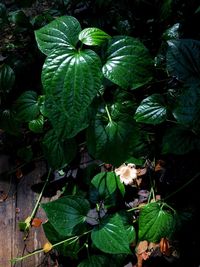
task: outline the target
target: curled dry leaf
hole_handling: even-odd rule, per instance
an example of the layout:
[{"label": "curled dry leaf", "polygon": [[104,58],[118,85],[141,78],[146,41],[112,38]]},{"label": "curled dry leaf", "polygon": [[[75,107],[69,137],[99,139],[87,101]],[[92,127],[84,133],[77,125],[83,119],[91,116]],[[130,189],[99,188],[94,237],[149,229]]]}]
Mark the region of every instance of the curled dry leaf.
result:
[{"label": "curled dry leaf", "polygon": [[23,176],[23,174],[21,168],[18,168],[16,171],[16,175],[17,179],[21,179]]},{"label": "curled dry leaf", "polygon": [[165,169],[166,162],[163,160],[158,160],[155,165],[155,172],[162,171],[166,170]]},{"label": "curled dry leaf", "polygon": [[144,241],[140,241],[137,246],[136,248],[136,252],[138,255],[142,254],[142,253],[147,251],[148,247],[148,243],[145,239]]},{"label": "curled dry leaf", "polygon": [[171,255],[170,254],[170,249],[169,240],[166,238],[161,238],[160,243],[160,249],[161,253],[167,256]]}]

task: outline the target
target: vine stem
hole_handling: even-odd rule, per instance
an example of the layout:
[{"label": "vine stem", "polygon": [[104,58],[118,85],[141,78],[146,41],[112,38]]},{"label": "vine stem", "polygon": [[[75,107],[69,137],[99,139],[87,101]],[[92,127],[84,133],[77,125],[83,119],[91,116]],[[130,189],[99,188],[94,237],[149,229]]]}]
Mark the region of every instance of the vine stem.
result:
[{"label": "vine stem", "polygon": [[110,113],[108,109],[108,107],[109,106],[105,105],[105,109],[110,123],[111,121],[112,123],[112,119]]},{"label": "vine stem", "polygon": [[[75,242],[77,240],[81,237],[91,232],[93,230],[90,230],[86,232],[79,236],[74,236],[61,241],[52,245],[52,248],[56,248],[55,247],[60,245],[68,241],[73,240],[71,243]],[[21,257],[16,258],[11,260],[11,263],[15,263],[23,260],[27,258],[37,254],[40,253],[44,252],[44,251],[43,247],[42,249],[39,249],[31,253]]]},{"label": "vine stem", "polygon": [[44,189],[45,191],[46,186],[49,181],[50,176],[51,172],[51,168],[50,168],[45,182],[39,196],[32,212],[30,216],[30,220],[32,220],[34,217],[36,213],[38,208],[43,195]]}]

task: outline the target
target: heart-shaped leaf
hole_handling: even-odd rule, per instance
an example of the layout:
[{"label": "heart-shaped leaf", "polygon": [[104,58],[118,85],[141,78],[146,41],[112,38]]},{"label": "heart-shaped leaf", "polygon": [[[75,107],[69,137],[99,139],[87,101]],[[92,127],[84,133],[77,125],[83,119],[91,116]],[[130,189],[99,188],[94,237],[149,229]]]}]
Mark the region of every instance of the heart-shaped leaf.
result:
[{"label": "heart-shaped leaf", "polygon": [[97,54],[91,50],[76,51],[64,50],[59,49],[55,51],[47,58],[43,68],[42,76],[42,80],[46,95],[46,109],[48,116],[57,132],[59,136],[72,137],[88,125],[86,118],[87,114],[87,109],[100,88],[102,75],[100,70],[101,65],[100,60]]},{"label": "heart-shaped leaf", "polygon": [[120,186],[120,189],[119,187],[120,181],[118,176],[116,176],[115,172],[102,172],[96,175],[95,175],[91,182],[91,183],[98,191],[101,196],[109,195],[113,194],[118,188],[121,192],[123,196],[124,192],[124,185]]},{"label": "heart-shaped leaf", "polygon": [[15,81],[15,76],[14,72],[10,66],[6,64],[2,64],[4,65],[0,66],[0,92],[9,92],[12,88],[13,85]]},{"label": "heart-shaped leaf", "polygon": [[103,67],[103,73],[105,77],[114,83],[124,88],[129,88],[135,89],[149,82],[152,78],[152,72],[153,62],[146,47],[138,40],[132,37],[124,36],[118,36],[111,39],[109,43],[108,48],[106,53],[107,57],[105,65]]},{"label": "heart-shaped leaf", "polygon": [[139,240],[146,240],[150,242],[159,242],[162,237],[170,237],[174,229],[175,223],[176,221],[174,216],[171,212],[171,211],[164,209],[164,204],[158,203],[159,202],[154,202],[146,205],[141,209],[139,217]]},{"label": "heart-shaped leaf", "polygon": [[167,64],[168,71],[169,71],[171,75],[175,76],[180,80],[185,82],[188,84],[194,84],[194,82],[200,82],[200,63],[199,59],[200,55],[200,41],[189,39],[181,39],[179,40],[172,40],[168,41]]},{"label": "heart-shaped leaf", "polygon": [[117,102],[111,105],[107,106],[107,110],[109,110],[111,121],[107,118],[106,109],[101,105],[99,109],[94,120],[91,124],[87,131],[87,144],[89,152],[91,155],[105,162],[118,166],[125,162],[132,155],[138,157],[145,156],[150,152],[149,139],[146,132],[139,129],[138,125],[133,118],[135,110],[134,103],[131,101],[125,101],[118,99]]},{"label": "heart-shaped leaf", "polygon": [[200,116],[199,118],[200,110],[200,95],[199,84],[193,84],[193,86],[184,88],[183,92],[182,93],[178,98],[178,100],[175,109],[173,110],[173,114],[177,121],[183,125],[186,125],[194,129],[199,129],[200,131]]},{"label": "heart-shaped leaf", "polygon": [[61,16],[38,30],[35,31],[35,35],[37,43],[39,48],[44,54],[48,55],[55,49],[65,48],[68,49],[74,49],[78,41],[78,35],[81,30],[81,27],[77,19],[71,16]]},{"label": "heart-shaped leaf", "polygon": [[130,254],[131,252],[129,246],[129,239],[127,235],[127,233],[124,227],[123,222],[121,218],[118,214],[115,214],[115,215],[107,217],[105,220],[103,217],[101,224],[93,229],[91,236],[93,242],[96,247],[102,251],[106,253],[117,254],[121,253],[124,254]]},{"label": "heart-shaped leaf", "polygon": [[69,236],[73,234],[74,227],[78,225],[85,222],[87,214],[90,208],[90,204],[89,203],[86,199],[76,196],[66,196],[68,197],[63,197],[51,202],[45,203],[47,204],[42,204],[42,207],[46,213],[49,221],[55,229],[59,234],[65,236]]},{"label": "heart-shaped leaf", "polygon": [[60,169],[65,166],[73,159],[76,154],[76,144],[74,139],[68,139],[64,140],[59,138],[54,130],[49,130],[51,131],[47,132],[43,139],[43,147],[44,153],[51,167],[55,169]]},{"label": "heart-shaped leaf", "polygon": [[37,133],[42,133],[43,131],[44,121],[44,117],[41,115],[39,115],[39,117],[29,122],[29,129],[34,132]]},{"label": "heart-shaped leaf", "polygon": [[17,118],[21,120],[22,121],[28,122],[36,118],[39,114],[40,110],[39,111],[38,98],[37,93],[34,91],[25,91],[16,101],[15,105],[15,109],[17,114]]},{"label": "heart-shaped leaf", "polygon": [[79,40],[85,44],[86,45],[100,45],[111,37],[106,33],[100,29],[92,27],[90,28],[86,28],[80,32],[79,36]]},{"label": "heart-shaped leaf", "polygon": [[154,94],[144,99],[139,106],[136,111],[134,118],[135,118],[137,122],[140,122],[152,124],[158,124],[166,120],[167,111],[163,96],[159,94]]}]

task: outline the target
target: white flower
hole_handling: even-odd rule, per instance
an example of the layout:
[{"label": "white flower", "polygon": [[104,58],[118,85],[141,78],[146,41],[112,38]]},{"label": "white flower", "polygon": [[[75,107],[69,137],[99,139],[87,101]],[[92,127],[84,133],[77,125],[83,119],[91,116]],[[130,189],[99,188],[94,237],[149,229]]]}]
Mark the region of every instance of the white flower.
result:
[{"label": "white flower", "polygon": [[129,185],[133,184],[133,180],[137,178],[137,172],[135,164],[131,163],[127,164],[128,165],[124,164],[119,167],[120,168],[115,169],[116,176],[117,175],[119,175],[121,183],[124,183],[125,185]]}]

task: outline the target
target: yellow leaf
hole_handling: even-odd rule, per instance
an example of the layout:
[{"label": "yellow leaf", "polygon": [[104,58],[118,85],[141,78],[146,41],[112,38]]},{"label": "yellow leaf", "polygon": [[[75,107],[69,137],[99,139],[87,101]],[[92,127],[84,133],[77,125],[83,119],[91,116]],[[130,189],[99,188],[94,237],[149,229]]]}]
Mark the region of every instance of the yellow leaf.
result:
[{"label": "yellow leaf", "polygon": [[44,244],[43,249],[44,252],[47,253],[52,250],[53,246],[50,242],[48,242]]}]

